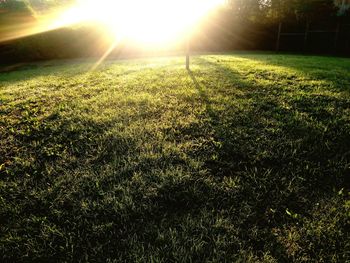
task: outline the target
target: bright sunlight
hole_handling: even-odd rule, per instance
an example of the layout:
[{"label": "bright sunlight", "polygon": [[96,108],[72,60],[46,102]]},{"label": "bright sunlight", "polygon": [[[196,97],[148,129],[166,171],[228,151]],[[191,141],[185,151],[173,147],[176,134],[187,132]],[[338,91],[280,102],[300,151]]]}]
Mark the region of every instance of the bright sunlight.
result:
[{"label": "bright sunlight", "polygon": [[101,23],[107,27],[113,34],[117,40],[126,39],[146,44],[166,43],[174,40],[184,35],[193,29],[196,22],[212,9],[222,4],[225,0],[151,0],[147,1],[139,0],[121,0],[117,1],[109,0],[79,0],[77,4],[62,14],[53,27],[57,27],[84,21],[96,21]]}]

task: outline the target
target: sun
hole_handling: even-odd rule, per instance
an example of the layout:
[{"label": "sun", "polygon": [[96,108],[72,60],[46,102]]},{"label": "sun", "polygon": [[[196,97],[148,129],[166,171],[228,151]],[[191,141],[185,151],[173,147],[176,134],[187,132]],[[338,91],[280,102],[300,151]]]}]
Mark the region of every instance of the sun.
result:
[{"label": "sun", "polygon": [[167,43],[187,34],[193,27],[207,12],[216,7],[223,4],[224,0],[127,0],[78,0],[77,4],[63,14],[56,22],[63,25],[80,21],[96,21],[105,25],[115,37],[117,39],[126,39],[145,44]]}]

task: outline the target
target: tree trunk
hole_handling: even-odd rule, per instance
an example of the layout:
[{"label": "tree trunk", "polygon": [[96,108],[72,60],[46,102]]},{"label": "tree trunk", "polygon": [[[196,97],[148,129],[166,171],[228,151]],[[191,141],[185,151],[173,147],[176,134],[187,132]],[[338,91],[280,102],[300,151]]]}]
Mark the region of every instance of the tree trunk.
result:
[{"label": "tree trunk", "polygon": [[189,70],[190,70],[190,39],[188,35],[186,42],[186,69]]}]

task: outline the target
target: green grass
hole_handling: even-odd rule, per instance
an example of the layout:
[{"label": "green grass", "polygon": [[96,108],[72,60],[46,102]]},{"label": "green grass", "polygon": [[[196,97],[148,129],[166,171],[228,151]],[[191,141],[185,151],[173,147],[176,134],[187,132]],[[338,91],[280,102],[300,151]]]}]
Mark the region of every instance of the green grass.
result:
[{"label": "green grass", "polygon": [[89,72],[94,62],[84,61],[59,62],[0,74],[0,262],[7,262],[291,262],[344,262],[349,259],[350,244],[349,233],[350,207],[349,197],[350,153],[350,59],[249,53],[220,55],[204,55],[193,58],[191,72],[185,71],[183,57],[176,57],[106,62],[94,72]]}]

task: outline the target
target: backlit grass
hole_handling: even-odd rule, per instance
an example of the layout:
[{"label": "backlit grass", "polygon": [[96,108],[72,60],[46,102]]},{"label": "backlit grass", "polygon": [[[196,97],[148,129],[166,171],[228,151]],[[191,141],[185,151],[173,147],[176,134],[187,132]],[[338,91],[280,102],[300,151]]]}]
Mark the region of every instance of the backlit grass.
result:
[{"label": "backlit grass", "polygon": [[350,59],[243,53],[239,54],[195,56],[192,61],[192,71],[185,71],[183,57],[119,61],[108,61],[95,71],[90,72],[94,62],[84,61],[59,62],[27,66],[11,72],[0,73],[0,262],[54,261],[80,262],[343,262],[349,259],[350,244],[348,231],[350,211],[349,193],[350,159]]}]

